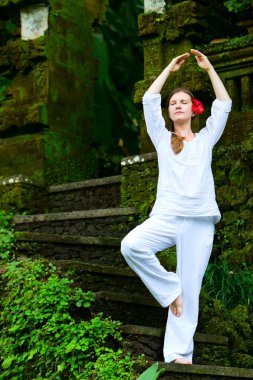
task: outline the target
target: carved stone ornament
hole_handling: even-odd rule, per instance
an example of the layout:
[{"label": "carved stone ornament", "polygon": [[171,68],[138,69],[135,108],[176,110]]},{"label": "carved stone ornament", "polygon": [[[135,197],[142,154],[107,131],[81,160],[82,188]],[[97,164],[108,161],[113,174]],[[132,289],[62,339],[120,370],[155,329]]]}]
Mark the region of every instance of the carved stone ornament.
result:
[{"label": "carved stone ornament", "polygon": [[21,9],[21,36],[22,40],[32,40],[44,35],[45,32],[48,28],[48,6],[42,5],[34,5]]},{"label": "carved stone ornament", "polygon": [[146,13],[153,12],[160,13],[164,13],[166,2],[162,0],[144,0],[144,12]]}]

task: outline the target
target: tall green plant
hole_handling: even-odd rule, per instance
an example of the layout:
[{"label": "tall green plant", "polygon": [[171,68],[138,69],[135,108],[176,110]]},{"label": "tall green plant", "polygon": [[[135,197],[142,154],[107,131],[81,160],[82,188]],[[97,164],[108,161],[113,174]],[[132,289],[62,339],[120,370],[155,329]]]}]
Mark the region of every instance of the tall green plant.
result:
[{"label": "tall green plant", "polygon": [[238,268],[234,270],[230,270],[228,262],[224,259],[221,259],[216,262],[209,264],[205,275],[204,282],[204,288],[208,293],[212,297],[221,300],[224,305],[225,306],[230,308],[235,307],[240,304],[250,306],[248,305],[252,305],[253,299],[253,271],[246,267],[246,263],[242,263],[242,268]]}]

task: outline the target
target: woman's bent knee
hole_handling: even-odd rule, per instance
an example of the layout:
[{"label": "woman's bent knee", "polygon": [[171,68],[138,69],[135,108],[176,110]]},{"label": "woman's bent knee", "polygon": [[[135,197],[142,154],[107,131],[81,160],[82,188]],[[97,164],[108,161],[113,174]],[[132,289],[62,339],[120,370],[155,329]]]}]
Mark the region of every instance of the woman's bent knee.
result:
[{"label": "woman's bent knee", "polygon": [[132,248],[131,250],[131,245],[129,239],[128,240],[126,236],[122,241],[121,244],[121,251],[122,255],[126,258],[126,257],[130,257],[131,256]]}]

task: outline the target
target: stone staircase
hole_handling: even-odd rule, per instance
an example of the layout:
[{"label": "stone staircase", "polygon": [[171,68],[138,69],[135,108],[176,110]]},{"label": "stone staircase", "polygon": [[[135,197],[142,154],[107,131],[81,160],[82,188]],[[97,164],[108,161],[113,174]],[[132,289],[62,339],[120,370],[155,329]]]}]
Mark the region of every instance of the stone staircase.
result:
[{"label": "stone staircase", "polygon": [[147,359],[160,362],[160,366],[165,368],[165,372],[160,378],[169,380],[183,379],[187,380],[200,379],[212,380],[217,379],[231,380],[240,379],[253,379],[253,370],[248,369],[211,366],[208,359],[203,353],[208,345],[209,352],[213,349],[221,358],[221,364],[224,357],[229,355],[229,344],[227,338],[196,333],[195,338],[194,366],[185,366],[163,363],[162,351],[164,328],[167,317],[167,310],[162,308],[150,295],[140,280],[126,264],[120,252],[120,242],[124,235],[136,225],[138,216],[135,208],[120,208],[120,195],[121,175],[106,178],[52,186],[48,190],[48,199],[45,214],[16,215],[14,219],[17,241],[16,248],[18,257],[43,257],[55,260],[58,267],[63,270],[71,270],[74,276],[75,284],[85,290],[92,290],[96,296],[96,302],[93,307],[94,312],[103,310],[104,316],[111,315],[113,319],[118,319],[123,323],[122,332],[124,337],[123,346],[136,355],[144,353]]}]

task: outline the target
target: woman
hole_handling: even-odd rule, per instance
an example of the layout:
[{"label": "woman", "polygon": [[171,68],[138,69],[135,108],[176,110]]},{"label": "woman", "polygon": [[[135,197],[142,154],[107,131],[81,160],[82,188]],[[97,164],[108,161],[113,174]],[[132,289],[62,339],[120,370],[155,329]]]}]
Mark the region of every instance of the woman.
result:
[{"label": "woman", "polygon": [[[147,129],[158,155],[159,175],[156,201],[149,218],[145,222],[138,226],[123,239],[121,247],[122,253],[129,266],[139,275],[143,282],[161,306],[169,308],[164,344],[164,356],[165,362],[173,362],[183,364],[192,364],[193,346],[193,337],[197,326],[199,307],[199,295],[203,278],[212,249],[214,232],[214,225],[220,220],[220,213],[215,198],[214,183],[211,169],[212,149],[222,134],[231,108],[231,100],[223,84],[215,70],[206,56],[198,51],[191,48],[191,52],[195,57],[198,66],[207,72],[211,81],[216,97],[212,107],[211,114],[206,123],[206,127],[195,133],[191,130],[191,122],[196,113],[203,113],[202,104],[196,100],[188,90],[178,89],[172,92],[168,99],[168,114],[173,124],[172,133],[166,129],[161,110],[161,97],[160,93],[165,82],[170,74],[180,69],[190,55],[186,53],[174,58],[153,83],[143,97],[144,112]],[[177,251],[177,273],[167,272],[156,257],[156,253],[176,244]]]}]

